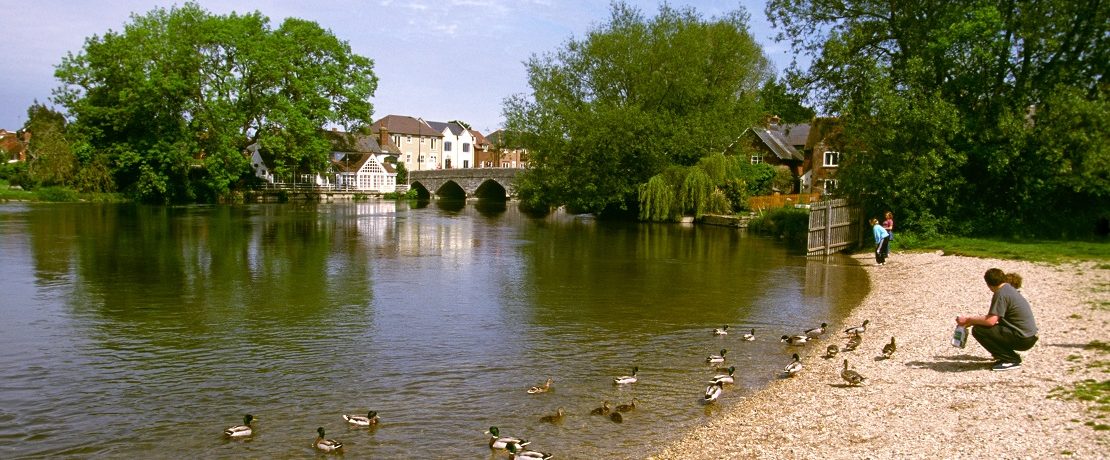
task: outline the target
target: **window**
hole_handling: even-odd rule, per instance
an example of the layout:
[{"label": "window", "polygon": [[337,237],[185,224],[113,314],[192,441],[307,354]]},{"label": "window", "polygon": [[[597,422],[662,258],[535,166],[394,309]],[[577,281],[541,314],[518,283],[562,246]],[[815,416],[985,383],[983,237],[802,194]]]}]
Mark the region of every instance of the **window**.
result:
[{"label": "window", "polygon": [[405,162],[407,163],[411,163],[411,154],[406,154],[405,158]]},{"label": "window", "polygon": [[840,156],[839,152],[835,151],[825,151],[824,154],[824,167],[834,167],[838,166]]},{"label": "window", "polygon": [[431,139],[430,140],[430,148],[434,151],[437,147],[436,143],[437,139],[433,138]]},{"label": "window", "polygon": [[759,164],[764,162],[764,154],[760,153],[753,153],[750,158],[751,165],[752,164]]},{"label": "window", "polygon": [[412,141],[412,137],[411,135],[407,135],[406,137],[406,141],[407,143],[411,143]]},{"label": "window", "polygon": [[450,141],[445,141],[444,144],[444,151],[447,152],[452,151],[452,142]]},{"label": "window", "polygon": [[418,162],[424,162],[424,157],[423,155],[419,155],[418,160]]},{"label": "window", "polygon": [[826,179],[823,183],[824,194],[830,194],[834,192],[837,188],[837,180],[833,179]]},{"label": "window", "polygon": [[464,153],[468,153],[470,150],[470,144],[468,143],[463,143],[462,146],[462,152]]}]

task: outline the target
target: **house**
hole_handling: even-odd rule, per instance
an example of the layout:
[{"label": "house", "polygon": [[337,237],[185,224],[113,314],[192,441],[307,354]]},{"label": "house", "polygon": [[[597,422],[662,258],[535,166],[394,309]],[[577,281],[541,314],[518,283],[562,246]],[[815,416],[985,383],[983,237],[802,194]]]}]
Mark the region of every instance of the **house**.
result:
[{"label": "house", "polygon": [[371,125],[372,132],[380,138],[382,132],[386,132],[389,140],[397,150],[398,159],[409,171],[436,169],[441,166],[443,134],[441,130],[436,130],[422,119],[410,116],[396,115],[389,115],[378,120]]},{"label": "house", "polygon": [[457,121],[445,122],[436,122],[430,121],[426,123],[442,135],[442,156],[436,165],[437,169],[470,168],[475,164],[474,151],[475,140],[470,130],[463,126]]},{"label": "house", "polygon": [[491,154],[483,156],[483,162],[480,167],[523,168],[527,167],[528,159],[528,151],[522,147],[518,140],[507,134],[505,130],[500,129],[486,136],[491,146]]},{"label": "house", "polygon": [[803,168],[806,172],[803,182],[807,185],[802,192],[832,194],[837,188],[836,171],[841,161],[840,142],[842,127],[836,118],[823,117],[815,118],[808,131],[804,149],[806,153]]},{"label": "house", "polygon": [[756,126],[749,128],[742,133],[740,137],[725,149],[725,154],[748,154],[752,164],[764,163],[787,168],[795,180],[794,190],[782,190],[786,193],[799,193],[799,181],[804,172],[803,167],[805,157],[795,146],[792,142],[799,142],[796,138],[792,140],[781,128],[777,123],[777,116],[764,126]]},{"label": "house", "polygon": [[386,160],[393,156],[381,147],[381,142],[390,143],[388,130],[379,131],[379,138],[365,134],[350,133],[333,130],[324,134],[332,145],[332,162],[335,172],[335,188],[342,190],[352,190],[383,193],[396,192],[397,173],[392,163]]},{"label": "house", "polygon": [[11,132],[4,129],[0,129],[0,152],[6,162],[11,163],[26,161],[26,145],[30,138],[30,132],[24,131],[21,141],[19,133]]},{"label": "house", "polygon": [[483,162],[492,163],[491,159],[495,151],[489,140],[477,130],[470,130],[471,134],[474,138],[475,143],[474,152],[474,168],[488,167],[490,166],[482,166]]},{"label": "house", "polygon": [[311,185],[321,187],[330,187],[331,183],[327,177],[318,173],[293,171],[293,175],[276,175],[276,168],[277,164],[272,154],[260,148],[257,142],[246,147],[245,154],[249,157],[250,165],[256,177],[269,184],[277,184],[299,186]]}]

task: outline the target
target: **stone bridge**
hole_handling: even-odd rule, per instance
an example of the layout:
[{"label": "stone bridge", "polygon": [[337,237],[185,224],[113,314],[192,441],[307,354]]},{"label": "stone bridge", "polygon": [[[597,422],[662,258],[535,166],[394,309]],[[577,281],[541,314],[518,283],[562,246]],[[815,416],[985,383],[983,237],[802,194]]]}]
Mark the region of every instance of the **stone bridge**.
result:
[{"label": "stone bridge", "polygon": [[516,196],[515,179],[525,170],[521,168],[467,168],[463,169],[445,169],[409,171],[408,176],[409,185],[422,197],[434,196],[438,198],[479,198],[504,200]]}]

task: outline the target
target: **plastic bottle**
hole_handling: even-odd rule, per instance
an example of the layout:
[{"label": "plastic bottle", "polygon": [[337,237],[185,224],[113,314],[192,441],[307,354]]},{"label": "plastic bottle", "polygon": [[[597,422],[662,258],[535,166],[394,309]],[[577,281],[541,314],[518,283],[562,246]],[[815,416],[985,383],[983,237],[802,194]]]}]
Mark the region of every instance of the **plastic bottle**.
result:
[{"label": "plastic bottle", "polygon": [[952,346],[960,348],[965,348],[967,342],[968,334],[968,330],[966,326],[957,325],[954,331],[951,342]]}]

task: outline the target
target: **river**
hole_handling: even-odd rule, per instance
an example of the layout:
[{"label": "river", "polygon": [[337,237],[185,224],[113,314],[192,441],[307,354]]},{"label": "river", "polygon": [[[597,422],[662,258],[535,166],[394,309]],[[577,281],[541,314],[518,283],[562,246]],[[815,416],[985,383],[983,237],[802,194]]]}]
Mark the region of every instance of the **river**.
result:
[{"label": "river", "polygon": [[[105,458],[283,458],[311,456],[317,426],[345,444],[345,454],[361,457],[491,458],[486,429],[529,439],[533,448],[564,458],[643,458],[772,380],[794,353],[777,337],[841,319],[868,291],[867,275],[848,258],[810,259],[792,254],[774,240],[723,227],[609,222],[562,214],[533,219],[500,202],[436,202],[421,206],[374,200],[356,203],[162,207],[127,205],[0,203],[0,350],[0,457]],[[717,372],[704,358],[723,349],[738,378],[715,405],[699,402],[708,379]],[[627,405],[634,397],[638,406],[619,423],[588,413],[605,400]],[[243,442],[223,439],[222,429],[240,423],[246,412],[256,416],[255,434]],[[374,409],[382,423],[373,429],[347,427],[340,414],[365,414]],[[630,373],[638,365],[639,383],[615,386],[612,378]],[[550,392],[528,395],[527,388],[553,378]],[[560,424],[541,423],[561,406],[567,414]],[[745,343],[739,336],[754,327],[758,339]],[[715,337],[710,331],[727,323],[731,334]]]}]

